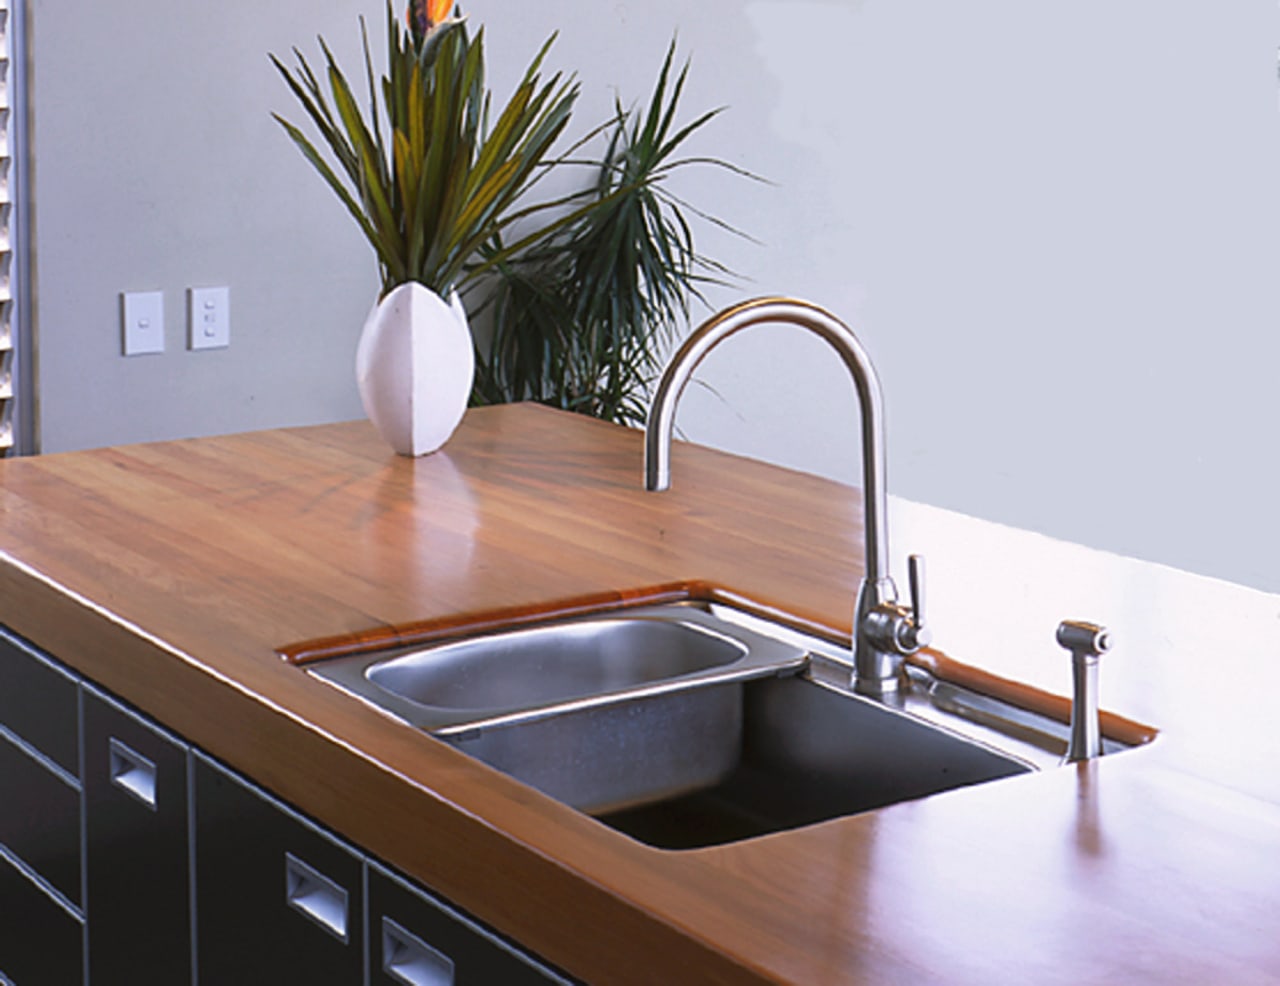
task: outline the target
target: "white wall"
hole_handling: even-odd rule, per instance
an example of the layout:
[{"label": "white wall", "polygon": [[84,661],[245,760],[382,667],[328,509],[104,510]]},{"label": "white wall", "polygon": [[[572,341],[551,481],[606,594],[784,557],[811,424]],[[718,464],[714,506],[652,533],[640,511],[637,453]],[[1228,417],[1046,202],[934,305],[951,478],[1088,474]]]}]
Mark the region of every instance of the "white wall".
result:
[{"label": "white wall", "polygon": [[[686,176],[679,190],[762,239],[763,247],[707,232],[702,244],[752,280],[712,296],[717,305],[746,294],[788,292],[823,303],[854,325],[879,365],[888,403],[890,490],[897,495],[1280,592],[1271,433],[1280,413],[1276,391],[1280,183],[1276,9],[1272,0],[1084,0],[1068,5],[1009,0],[736,0],[621,2],[474,0],[467,11],[487,27],[493,85],[504,93],[547,33],[561,31],[551,60],[583,77],[582,127],[603,117],[617,86],[628,100],[646,93],[672,33],[694,60],[687,109],[730,105],[696,146],[775,180],[767,187],[707,172]],[[139,0],[127,5],[43,4],[35,13],[39,347],[46,450],[354,416],[359,412],[348,370],[356,332],[373,287],[372,260],[342,213],[265,114],[292,109],[264,56],[322,33],[346,54],[354,50],[355,15],[377,3],[191,5]],[[680,425],[691,438],[856,482],[855,401],[837,362],[815,341],[763,327],[716,352],[682,406]],[[115,292],[156,286],[169,292],[171,350],[161,358],[119,358]],[[180,290],[192,282],[232,285],[234,345],[221,355],[181,350]]]}]

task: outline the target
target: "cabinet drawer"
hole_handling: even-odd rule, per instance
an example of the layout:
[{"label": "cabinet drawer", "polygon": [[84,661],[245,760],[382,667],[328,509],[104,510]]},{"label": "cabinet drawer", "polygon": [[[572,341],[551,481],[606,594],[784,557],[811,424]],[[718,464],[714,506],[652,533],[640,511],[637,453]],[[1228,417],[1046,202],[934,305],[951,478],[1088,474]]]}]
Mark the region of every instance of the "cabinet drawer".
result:
[{"label": "cabinet drawer", "polygon": [[368,880],[370,955],[369,983],[375,986],[486,986],[500,982],[506,986],[545,986],[550,983],[567,984],[568,980],[434,896],[415,887],[377,865],[370,862]]},{"label": "cabinet drawer", "polygon": [[70,674],[57,667],[25,641],[0,627],[0,725],[41,752],[74,776],[79,776],[79,746],[77,682]]},{"label": "cabinet drawer", "polygon": [[79,790],[4,737],[0,739],[0,842],[75,905],[81,906],[81,818]]},{"label": "cabinet drawer", "polygon": [[308,986],[361,986],[364,982],[364,923],[363,860],[290,809],[257,791],[198,753],[191,758],[195,787],[196,935],[199,986],[235,986],[304,983]]},{"label": "cabinet drawer", "polygon": [[83,924],[32,883],[6,860],[0,858],[0,961],[0,974],[17,986],[82,986],[84,981],[83,958]]}]

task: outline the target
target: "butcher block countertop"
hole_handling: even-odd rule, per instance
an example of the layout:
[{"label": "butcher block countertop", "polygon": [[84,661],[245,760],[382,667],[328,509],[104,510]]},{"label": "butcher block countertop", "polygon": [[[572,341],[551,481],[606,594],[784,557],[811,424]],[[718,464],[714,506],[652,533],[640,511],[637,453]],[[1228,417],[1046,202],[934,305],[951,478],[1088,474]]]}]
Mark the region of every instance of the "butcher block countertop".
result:
[{"label": "butcher block countertop", "polygon": [[1280,598],[901,501],[892,502],[890,550],[896,566],[912,551],[928,556],[934,644],[954,660],[1056,695],[1069,691],[1069,657],[1052,640],[1058,619],[1087,619],[1110,626],[1116,646],[1101,662],[1102,707],[1160,731],[1152,744],[1095,762],[1032,774],[722,847],[673,853],[639,844],[319,682],[282,657],[324,640],[392,639],[488,615],[563,611],[612,599],[714,594],[846,640],[861,563],[860,494],[835,483],[686,444],[677,446],[670,492],[642,491],[640,433],[526,404],[472,411],[444,451],[415,461],[391,454],[364,422],[70,453],[0,462],[0,621],[324,823],[574,975],[592,983],[1280,983]]}]

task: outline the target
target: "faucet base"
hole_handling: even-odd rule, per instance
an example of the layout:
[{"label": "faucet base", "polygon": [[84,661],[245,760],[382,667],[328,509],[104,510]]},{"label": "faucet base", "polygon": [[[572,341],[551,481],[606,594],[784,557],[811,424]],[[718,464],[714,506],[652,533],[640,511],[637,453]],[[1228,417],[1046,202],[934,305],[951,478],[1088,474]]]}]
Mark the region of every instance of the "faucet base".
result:
[{"label": "faucet base", "polygon": [[870,697],[881,698],[897,694],[902,686],[900,676],[896,674],[888,678],[876,678],[860,677],[855,674],[851,680],[851,687],[857,693]]}]

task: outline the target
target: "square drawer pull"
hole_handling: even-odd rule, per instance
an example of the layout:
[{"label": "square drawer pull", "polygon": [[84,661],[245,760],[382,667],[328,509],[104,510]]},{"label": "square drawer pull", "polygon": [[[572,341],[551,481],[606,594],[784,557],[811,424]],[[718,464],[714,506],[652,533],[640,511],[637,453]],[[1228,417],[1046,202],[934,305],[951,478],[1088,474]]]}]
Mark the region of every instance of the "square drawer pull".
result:
[{"label": "square drawer pull", "polygon": [[348,944],[348,893],[340,885],[326,877],[291,853],[286,853],[286,904],[322,927],[344,944]]},{"label": "square drawer pull", "polygon": [[384,916],[382,920],[382,969],[394,980],[407,986],[451,986],[454,982],[454,964],[452,960],[405,929],[396,922]]},{"label": "square drawer pull", "polygon": [[155,764],[113,736],[109,741],[109,774],[111,783],[145,805],[153,811],[157,809],[157,772]]}]

